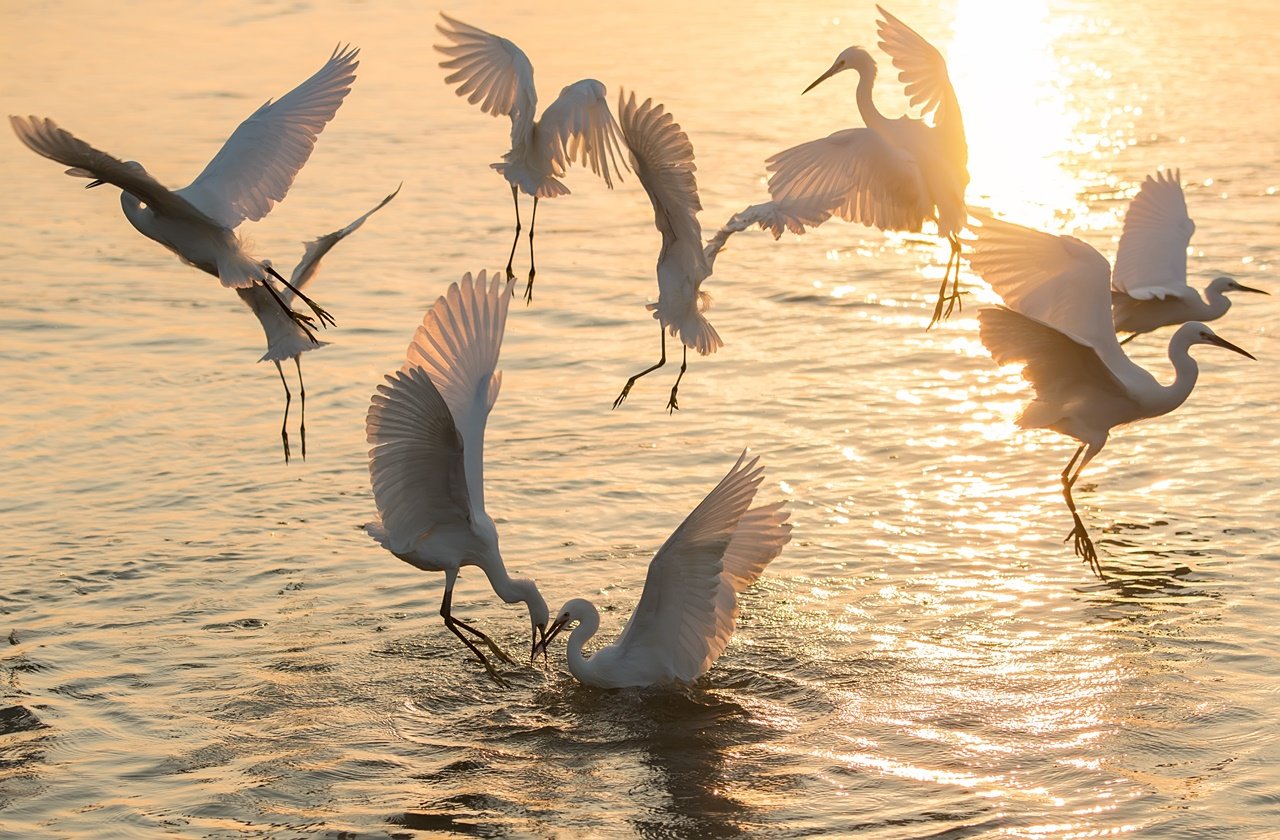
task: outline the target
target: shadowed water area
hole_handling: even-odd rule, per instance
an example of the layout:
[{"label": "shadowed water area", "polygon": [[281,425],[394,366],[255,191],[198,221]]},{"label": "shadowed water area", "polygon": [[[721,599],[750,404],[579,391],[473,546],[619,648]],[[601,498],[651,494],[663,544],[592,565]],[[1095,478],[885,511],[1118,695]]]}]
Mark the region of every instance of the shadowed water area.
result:
[{"label": "shadowed water area", "polygon": [[[436,62],[436,8],[407,3],[93,4],[77,1],[6,8],[0,34],[0,98],[6,113],[43,115],[175,188],[190,182],[242,118],[313,73],[339,41],[362,47],[357,82],[286,199],[264,220],[240,228],[257,254],[289,267],[306,240],[348,223],[404,181],[401,195],[328,256],[313,295],[339,319],[327,347],[305,355],[308,459],[282,463],[280,384],[252,315],[234,294],[135,233],[110,187],[89,191],[7,135],[0,139],[0,417],[0,835],[8,837],[859,836],[874,837],[1258,837],[1280,824],[1277,728],[1280,480],[1276,299],[1244,294],[1214,328],[1260,360],[1200,347],[1201,382],[1178,412],[1116,432],[1075,492],[1110,579],[1096,580],[1062,542],[1071,526],[1057,479],[1075,443],[1013,425],[1027,388],[981,350],[975,312],[991,296],[967,273],[964,311],[926,332],[947,247],[929,236],[891,236],[836,220],[804,236],[735,235],[705,286],[724,348],[690,361],[674,416],[663,411],[676,367],[643,378],[618,410],[609,408],[626,378],[657,359],[654,211],[632,174],[613,191],[580,167],[565,177],[573,194],[539,204],[535,302],[513,301],[486,445],[486,499],[511,573],[535,577],[552,608],[577,595],[599,604],[605,640],[626,623],[655,550],[748,445],[768,468],[761,500],[788,499],[795,538],[744,599],[739,631],[714,670],[686,690],[602,691],[572,681],[558,641],[546,666],[505,668],[495,684],[439,621],[442,580],[394,559],[362,532],[373,513],[363,423],[371,392],[397,366],[426,306],[464,272],[504,265],[513,225],[509,187],[489,166],[508,148],[509,127],[454,96]],[[1187,264],[1195,287],[1222,272],[1274,293],[1280,216],[1279,65],[1258,39],[1280,24],[1274,3],[1247,0],[1217,14],[1193,2],[902,2],[887,7],[946,54],[969,134],[972,205],[1084,239],[1112,257],[1129,198],[1157,167],[1180,168],[1196,230]],[[882,62],[875,99],[893,117],[907,104],[876,42],[874,4],[500,4],[460,2],[445,11],[516,42],[532,59],[543,105],[583,76],[663,102],[693,139],[707,236],[743,206],[766,199],[764,158],[794,144],[859,124],[850,73],[800,95],[846,45],[863,44]],[[453,604],[515,654],[528,650],[525,611],[500,605],[477,570],[464,571]],[[1166,329],[1125,346],[1167,383]]]}]

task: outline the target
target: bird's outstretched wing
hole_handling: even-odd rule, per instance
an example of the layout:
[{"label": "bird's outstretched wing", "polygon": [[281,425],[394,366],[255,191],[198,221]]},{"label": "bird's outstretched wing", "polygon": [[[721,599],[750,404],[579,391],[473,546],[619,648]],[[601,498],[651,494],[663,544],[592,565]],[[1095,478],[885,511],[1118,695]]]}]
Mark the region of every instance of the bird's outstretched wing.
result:
[{"label": "bird's outstretched wing", "polygon": [[787,522],[789,514],[783,501],[768,505],[749,509],[739,521],[722,560],[723,569],[716,598],[716,633],[710,642],[703,670],[708,668],[719,658],[733,633],[739,610],[738,595],[756,581],[770,562],[778,556],[791,537],[792,526]]},{"label": "bird's outstretched wing", "polygon": [[814,206],[806,206],[806,202],[771,201],[749,206],[732,216],[725,224],[706,244],[703,254],[713,267],[715,258],[725,246],[729,237],[754,225],[770,232],[777,240],[786,230],[801,236],[809,228],[816,227],[831,217],[831,210]]},{"label": "bird's outstretched wing", "polygon": [[633,92],[629,97],[619,92],[619,120],[623,138],[630,152],[632,166],[648,195],[655,212],[655,225],[662,236],[663,243],[657,267],[660,298],[650,306],[657,318],[687,345],[705,356],[724,344],[703,313],[706,297],[699,286],[712,272],[701,241],[701,227],[696,215],[701,208],[697,188],[693,147],[687,135],[664,108],[650,99],[639,105]]},{"label": "bird's outstretched wing", "polygon": [[48,118],[10,116],[11,125],[17,136],[26,146],[37,154],[72,168],[66,173],[73,176],[95,178],[114,185],[138,198],[157,213],[176,218],[183,218],[216,226],[216,222],[180,195],[163,186],[135,162],[124,162],[81,141]]},{"label": "bird's outstretched wing", "polygon": [[1140,300],[1171,297],[1198,296],[1187,284],[1187,251],[1195,226],[1188,213],[1178,171],[1166,170],[1146,178],[1127,210],[1112,275],[1112,285],[1118,291]]},{"label": "bird's outstretched wing", "polygon": [[933,205],[925,187],[921,172],[912,159],[893,150],[872,130],[865,128],[839,130],[825,138],[807,142],[778,153],[767,159],[766,166],[771,173],[768,184],[771,196],[779,205],[799,210],[810,216],[823,212],[840,215],[844,219],[885,230],[920,231],[923,221],[933,218]]},{"label": "bird's outstretched wing", "polygon": [[969,257],[972,270],[989,283],[1010,310],[1047,326],[1095,352],[1118,381],[1135,386],[1149,379],[1149,375],[1127,358],[1116,339],[1112,318],[1109,280],[1110,268],[1105,258],[1093,247],[1074,237],[1053,235],[1001,220],[981,212],[973,214],[981,223]]},{"label": "bird's outstretched wing", "polygon": [[381,520],[382,534],[373,534],[394,553],[408,553],[421,538],[440,525],[470,523],[471,513],[463,455],[463,443],[448,407],[425,370],[414,366],[389,375],[373,396],[366,420],[366,437],[371,447],[369,468],[374,498]]},{"label": "bird's outstretched wing", "polygon": [[439,65],[451,72],[444,80],[450,85],[457,84],[456,93],[493,116],[509,116],[512,121],[512,141],[514,146],[527,139],[532,131],[537,101],[532,65],[524,52],[510,41],[440,13],[444,24],[438,23],[436,29],[453,43],[435,45],[435,49],[450,57]]},{"label": "bird's outstretched wing", "polygon": [[727,643],[728,636],[720,637],[726,629],[717,618],[726,552],[763,479],[763,468],[757,466],[758,457],[748,461],[745,450],[731,470],[672,534],[651,561],[642,595],[626,627],[613,646],[622,660],[632,655],[663,663],[671,680],[691,681],[702,674]]},{"label": "bird's outstretched wing", "polygon": [[967,166],[967,148],[958,100],[950,79],[945,60],[939,51],[911,28],[881,7],[876,6],[882,18],[878,23],[879,47],[891,58],[893,65],[899,69],[899,79],[903,84],[911,105],[920,107],[922,115],[934,114],[934,125],[946,134],[948,141],[945,145],[949,153],[957,156],[957,162],[962,168]]},{"label": "bird's outstretched wing", "polygon": [[483,448],[487,418],[500,390],[501,374],[496,369],[507,318],[510,295],[494,271],[491,282],[483,270],[475,279],[468,273],[435,302],[426,314],[408,349],[404,370],[420,368],[426,371],[451,412],[465,449],[466,475],[472,511],[484,511]]},{"label": "bird's outstretched wing", "polygon": [[558,98],[545,109],[534,130],[534,143],[540,145],[552,164],[553,174],[561,176],[571,161],[587,166],[612,189],[614,177],[620,178],[620,171],[627,168],[620,146],[620,129],[608,106],[605,85],[593,79],[585,79],[563,88]]},{"label": "bird's outstretched wing", "polygon": [[[336,244],[361,227],[368,218],[383,207],[398,195],[400,185],[396,190],[387,196],[376,206],[346,226],[338,230],[324,235],[304,244],[304,255],[295,267],[290,280],[292,286],[296,289],[301,289],[310,283],[318,272],[320,261]],[[286,289],[280,292],[281,299],[289,306],[295,296],[293,289]]]},{"label": "bird's outstretched wing", "polygon": [[224,226],[234,228],[243,221],[261,219],[286,195],[296,175],[309,158],[318,136],[333,117],[349,91],[354,80],[359,50],[338,46],[324,66],[308,79],[273,103],[270,99],[239,126],[196,179],[178,192]]}]

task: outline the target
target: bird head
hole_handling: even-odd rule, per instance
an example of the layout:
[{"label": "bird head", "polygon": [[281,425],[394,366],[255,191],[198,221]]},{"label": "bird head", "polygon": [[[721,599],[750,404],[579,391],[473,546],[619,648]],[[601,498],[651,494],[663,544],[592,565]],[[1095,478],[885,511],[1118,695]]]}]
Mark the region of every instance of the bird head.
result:
[{"label": "bird head", "polygon": [[546,655],[547,646],[560,632],[576,621],[580,621],[587,611],[594,611],[594,607],[584,599],[576,598],[565,603],[546,632],[541,642],[535,644],[534,655],[540,650]]},{"label": "bird head", "polygon": [[1219,337],[1211,328],[1200,322],[1189,322],[1178,330],[1188,335],[1188,346],[1199,344],[1205,344],[1219,347],[1233,351],[1252,360],[1257,360],[1253,355],[1241,348]]},{"label": "bird head", "polygon": [[1208,293],[1214,293],[1233,292],[1237,291],[1269,295],[1268,291],[1245,286],[1229,276],[1221,276],[1214,279],[1211,283],[1208,289]]},{"label": "bird head", "polygon": [[829,69],[808,86],[802,93],[806,93],[830,77],[846,70],[855,69],[861,74],[875,74],[875,61],[866,50],[857,46],[850,46],[841,52]]}]

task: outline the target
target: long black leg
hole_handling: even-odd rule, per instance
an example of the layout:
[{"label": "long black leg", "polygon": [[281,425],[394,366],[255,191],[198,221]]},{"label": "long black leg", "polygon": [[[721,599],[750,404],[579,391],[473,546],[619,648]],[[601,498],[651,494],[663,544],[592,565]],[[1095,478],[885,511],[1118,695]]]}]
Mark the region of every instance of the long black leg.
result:
[{"label": "long black leg", "polygon": [[[1086,463],[1091,459],[1091,455],[1081,458],[1086,449],[1086,445],[1082,444],[1077,450],[1061,475],[1064,498],[1073,517],[1073,528],[1064,541],[1073,540],[1074,550],[1099,578],[1105,579],[1097,556],[1096,549],[1076,508],[1071,491]],[[1073,476],[1071,472],[1078,459],[1080,463]]]},{"label": "long black leg", "polygon": [[290,459],[290,447],[287,430],[287,423],[291,401],[291,394],[280,364],[278,360],[273,360],[279,374],[285,392],[286,400],[284,415],[281,428],[281,433],[285,462],[288,463]]},{"label": "long black leg", "polygon": [[534,236],[536,220],[536,213],[538,206],[538,197],[534,196],[533,203],[533,207],[529,232],[528,236],[530,251],[530,268],[527,283],[525,296],[526,304],[531,304],[532,300],[532,290],[536,273],[536,268],[534,258]]},{"label": "long black leg", "polygon": [[304,461],[306,458],[306,440],[305,417],[305,386],[301,372],[300,363],[300,354],[294,357],[298,375],[300,391],[300,422],[301,454]]},{"label": "long black leg", "polygon": [[1122,340],[1119,341],[1119,344],[1123,345],[1128,343],[1136,338],[1140,333],[1134,332]]},{"label": "long black leg", "polygon": [[320,344],[309,327],[314,325],[314,320],[302,313],[296,311],[283,301],[279,294],[269,282],[260,281],[261,285],[267,290],[278,305],[305,334],[315,344]]},{"label": "long black leg", "polygon": [[336,321],[327,311],[318,306],[315,302],[284,278],[271,266],[264,263],[263,268],[272,276],[278,280],[301,300],[308,305],[323,325],[331,325],[336,326]]},{"label": "long black leg", "polygon": [[[959,282],[960,254],[960,242],[957,235],[952,234],[947,237],[951,246],[951,250],[938,293],[937,299],[932,317],[927,329],[930,329],[940,321],[950,316],[960,301]],[[951,294],[947,294],[948,280],[951,280]]]},{"label": "long black leg", "polygon": [[664,325],[660,323],[661,351],[661,355],[659,361],[655,364],[630,377],[619,395],[615,400],[613,407],[615,409],[624,401],[637,380],[651,372],[660,368],[665,365],[666,361],[665,342],[666,331]]},{"label": "long black leg", "polygon": [[500,677],[496,670],[475,644],[460,631],[459,627],[473,631],[473,629],[451,616],[451,602],[453,586],[456,580],[456,572],[446,572],[446,583],[441,605],[440,612],[446,626],[454,635],[458,637],[483,665],[491,677],[500,683],[505,685],[505,681]]},{"label": "long black leg", "polygon": [[518,201],[517,187],[513,184],[511,188],[516,219],[514,236],[507,266],[506,267],[506,276],[509,284],[515,277],[512,267],[515,251],[519,241],[521,230]]},{"label": "long black leg", "polygon": [[680,367],[679,373],[671,391],[669,402],[667,407],[670,414],[679,409],[677,401],[677,393],[680,382],[687,368],[687,346],[682,346],[682,363]]}]

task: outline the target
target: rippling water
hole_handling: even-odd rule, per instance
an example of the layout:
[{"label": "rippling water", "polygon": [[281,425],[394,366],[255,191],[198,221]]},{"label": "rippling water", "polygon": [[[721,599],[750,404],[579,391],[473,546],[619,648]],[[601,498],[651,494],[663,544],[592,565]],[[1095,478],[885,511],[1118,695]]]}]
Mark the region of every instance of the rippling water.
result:
[{"label": "rippling water", "polygon": [[[690,362],[677,415],[662,412],[673,371],[644,379],[619,411],[608,407],[626,377],[654,359],[657,332],[642,305],[655,295],[653,215],[633,176],[612,193],[580,170],[569,173],[574,194],[540,208],[537,300],[514,308],[503,353],[504,388],[488,430],[487,496],[512,570],[536,576],[551,603],[583,594],[603,605],[605,635],[618,631],[637,598],[650,554],[749,444],[769,466],[765,495],[790,499],[796,537],[745,601],[740,632],[710,675],[686,691],[604,692],[571,681],[558,645],[548,670],[512,668],[500,687],[469,661],[436,616],[441,582],[392,559],[359,530],[372,513],[362,423],[373,384],[396,365],[425,306],[464,271],[502,265],[510,239],[510,193],[488,166],[504,151],[508,128],[453,97],[430,49],[436,10],[406,3],[120,4],[72,2],[6,8],[0,86],[7,113],[40,113],[175,186],[188,182],[248,111],[307,76],[340,40],[363,47],[358,83],[283,204],[249,231],[260,254],[288,264],[306,239],[348,222],[404,180],[402,195],[330,256],[315,295],[340,318],[330,347],[307,355],[309,461],[281,464],[279,385],[254,322],[237,298],[133,232],[110,189],[88,192],[11,139],[0,142],[6,189],[0,197],[0,386],[4,391],[0,649],[0,834],[7,836],[766,836],[863,833],[876,837],[1260,836],[1280,823],[1277,729],[1280,470],[1275,299],[1242,297],[1220,328],[1262,361],[1201,349],[1202,383],[1176,414],[1119,432],[1087,472],[1078,499],[1113,578],[1099,583],[1071,553],[1057,477],[1074,444],[1013,427],[1023,386],[981,351],[972,306],[937,330],[925,332],[944,249],[835,222],[803,238],[738,235],[708,282],[724,350]],[[970,135],[973,203],[1082,236],[1112,254],[1129,196],[1156,166],[1181,167],[1197,229],[1189,265],[1199,284],[1221,270],[1275,293],[1280,65],[1258,45],[1280,20],[1271,2],[1245,0],[1217,17],[1193,2],[1067,0],[1000,4],[903,0],[890,8],[947,53]],[[513,39],[531,56],[544,99],[585,74],[665,102],[693,138],[707,229],[764,195],[765,156],[856,122],[850,76],[798,96],[845,45],[874,42],[873,4],[603,6],[457,3],[451,13]],[[469,573],[456,594],[458,609],[519,650],[528,626]],[[1128,345],[1166,381],[1165,332]],[[892,114],[904,104],[885,72],[876,98]]]}]

